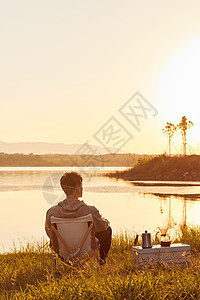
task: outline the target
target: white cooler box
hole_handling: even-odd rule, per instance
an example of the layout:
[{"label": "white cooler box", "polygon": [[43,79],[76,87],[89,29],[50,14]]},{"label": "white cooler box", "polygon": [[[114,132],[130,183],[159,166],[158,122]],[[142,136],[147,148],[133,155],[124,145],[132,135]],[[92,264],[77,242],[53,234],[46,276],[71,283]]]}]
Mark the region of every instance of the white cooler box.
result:
[{"label": "white cooler box", "polygon": [[133,246],[133,256],[134,264],[137,266],[151,264],[155,264],[159,262],[172,263],[179,263],[188,262],[190,258],[191,253],[191,249],[189,245],[184,244],[180,243],[174,243],[176,244],[171,244],[170,247],[162,247],[159,245],[155,245],[151,248],[142,249],[142,247],[140,246]]}]

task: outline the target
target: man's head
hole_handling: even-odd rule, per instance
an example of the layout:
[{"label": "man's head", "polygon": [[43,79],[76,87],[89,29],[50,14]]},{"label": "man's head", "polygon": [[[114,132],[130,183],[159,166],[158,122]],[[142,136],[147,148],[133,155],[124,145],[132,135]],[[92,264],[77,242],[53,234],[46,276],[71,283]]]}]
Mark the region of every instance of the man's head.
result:
[{"label": "man's head", "polygon": [[81,175],[75,172],[69,172],[71,173],[66,173],[62,176],[60,180],[60,184],[63,190],[67,196],[71,195],[74,197],[82,197],[82,179]]}]

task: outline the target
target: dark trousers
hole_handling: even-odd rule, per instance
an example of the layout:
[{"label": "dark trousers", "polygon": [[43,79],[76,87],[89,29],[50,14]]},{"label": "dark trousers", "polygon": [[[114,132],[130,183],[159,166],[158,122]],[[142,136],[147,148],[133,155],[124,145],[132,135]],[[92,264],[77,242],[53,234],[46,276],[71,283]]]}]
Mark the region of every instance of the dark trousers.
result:
[{"label": "dark trousers", "polygon": [[108,254],[111,244],[112,235],[112,231],[111,227],[108,227],[108,229],[104,231],[95,233],[95,235],[98,239],[100,243],[100,258],[103,260],[105,260]]}]

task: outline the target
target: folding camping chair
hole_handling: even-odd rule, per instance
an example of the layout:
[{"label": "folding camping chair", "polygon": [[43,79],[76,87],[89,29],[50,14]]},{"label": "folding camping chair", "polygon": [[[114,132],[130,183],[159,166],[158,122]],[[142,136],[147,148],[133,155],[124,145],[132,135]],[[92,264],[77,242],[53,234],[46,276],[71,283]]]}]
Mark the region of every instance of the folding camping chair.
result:
[{"label": "folding camping chair", "polygon": [[54,270],[56,267],[56,257],[55,252],[62,260],[67,263],[76,259],[80,264],[80,259],[83,259],[82,263],[86,261],[94,255],[97,259],[97,254],[99,247],[98,240],[95,236],[92,214],[88,214],[88,215],[76,218],[61,218],[51,217],[51,225],[52,231],[51,240],[54,252]]}]

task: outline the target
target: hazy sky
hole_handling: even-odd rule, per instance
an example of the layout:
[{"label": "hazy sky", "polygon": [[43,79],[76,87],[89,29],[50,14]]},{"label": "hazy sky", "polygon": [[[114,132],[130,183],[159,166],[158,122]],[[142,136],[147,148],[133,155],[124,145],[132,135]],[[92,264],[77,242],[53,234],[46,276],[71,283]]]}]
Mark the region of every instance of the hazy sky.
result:
[{"label": "hazy sky", "polygon": [[[140,153],[162,153],[167,147],[167,140],[162,131],[166,121],[178,123],[184,114],[195,124],[188,134],[188,141],[192,146],[199,142],[200,124],[199,114],[200,102],[199,80],[200,76],[200,1],[170,0],[152,0],[124,1],[120,0],[82,1],[9,0],[5,1],[0,0],[0,82],[1,116],[0,120],[1,132],[0,140],[7,142],[35,142],[39,141],[69,143],[82,143],[87,142],[98,145],[109,143],[114,145],[114,134],[109,140],[105,130],[101,136],[101,130],[110,129],[121,134],[121,138],[115,146],[119,146],[125,151]],[[138,91],[146,100],[146,115],[140,114],[139,121],[140,132],[127,118],[118,110]],[[134,112],[139,116],[139,109],[134,107]],[[130,135],[135,136],[131,140]]]}]

